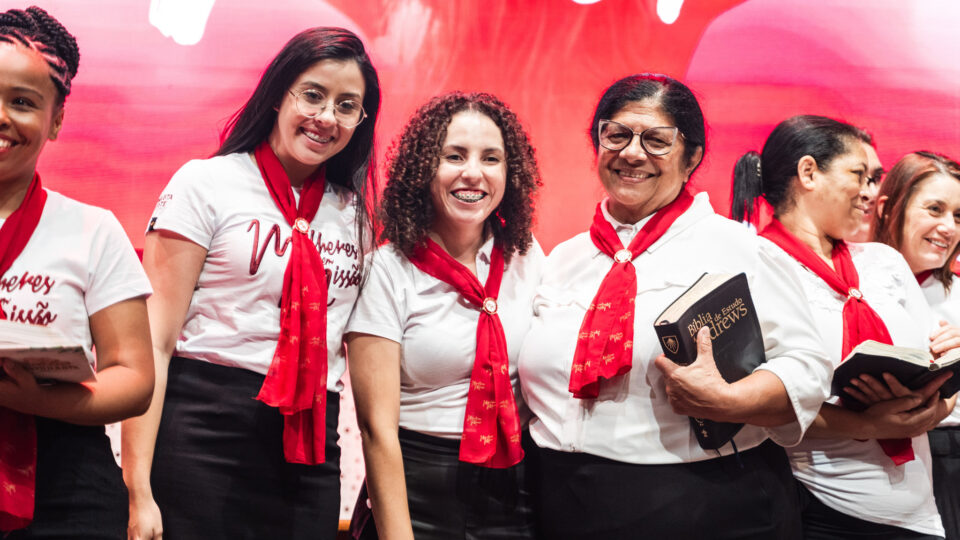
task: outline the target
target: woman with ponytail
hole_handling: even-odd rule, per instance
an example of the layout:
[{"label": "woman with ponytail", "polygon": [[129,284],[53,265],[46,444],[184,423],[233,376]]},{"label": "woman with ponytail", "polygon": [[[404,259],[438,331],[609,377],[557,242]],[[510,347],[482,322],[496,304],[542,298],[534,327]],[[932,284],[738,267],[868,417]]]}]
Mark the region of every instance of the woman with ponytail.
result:
[{"label": "woman with ponytail", "polygon": [[[929,339],[933,317],[907,263],[894,249],[877,243],[849,244],[843,241],[861,227],[868,173],[868,160],[854,127],[822,116],[797,116],[780,123],[767,138],[761,153],[747,153],[736,166],[735,192],[746,194],[743,203],[749,209],[761,194],[774,210],[774,220],[760,232],[764,242],[791,256],[827,351],[836,366],[857,344],[869,339],[895,345],[944,351]],[[931,482],[931,455],[926,433],[949,413],[955,400],[940,400],[937,391],[944,377],[912,393],[887,374],[882,382],[870,378],[858,379],[846,392],[869,405],[865,412],[853,412],[834,400],[824,404],[802,442],[788,451],[795,477],[800,481],[806,502],[803,514],[804,538],[817,539],[879,538],[887,539],[942,538],[943,528],[934,501]]]},{"label": "woman with ponytail", "polygon": [[366,218],[368,173],[374,156],[374,130],[380,103],[379,79],[358,37],[340,28],[312,28],[293,37],[267,67],[251,97],[228,124],[222,145],[213,158],[188,162],[174,176],[160,196],[146,234],[143,264],[157,292],[148,304],[157,375],[153,404],[145,416],[125,423],[123,430],[124,476],[130,491],[130,538],[236,538],[333,539],[338,530],[340,480],[337,423],[345,362],[342,334],[358,294]]},{"label": "woman with ponytail", "polygon": [[[931,350],[943,351],[960,344],[960,278],[950,270],[960,251],[960,165],[948,157],[930,152],[920,151],[908,154],[897,162],[880,188],[878,199],[878,210],[873,227],[875,241],[882,242],[900,251],[915,276],[939,323],[931,335]],[[960,540],[960,408],[955,407],[952,413],[928,434],[933,461],[933,488],[948,540]]]},{"label": "woman with ponytail", "polygon": [[[607,89],[597,104],[589,132],[596,155],[597,176],[607,195],[597,206],[590,230],[558,245],[548,257],[534,301],[534,319],[520,354],[520,377],[524,398],[535,415],[529,432],[540,449],[536,474],[537,518],[542,533],[549,539],[724,538],[793,539],[800,533],[797,495],[783,446],[797,443],[828,393],[830,370],[795,274],[786,255],[760,249],[757,236],[736,223],[714,213],[706,193],[696,193],[689,183],[706,150],[705,122],[694,92],[677,80],[658,74],[639,74],[621,79]],[[746,274],[762,333],[766,363],[732,385],[721,377],[713,359],[708,326],[698,333],[698,357],[691,365],[679,366],[664,357],[654,326],[659,315],[705,273]],[[747,424],[716,452],[699,446],[687,416]]]},{"label": "woman with ponytail", "polygon": [[90,359],[96,349],[96,381],[39,385],[32,375],[14,362],[0,359],[0,537],[10,540],[58,538],[85,539],[124,538],[127,515],[126,492],[103,425],[143,413],[149,403],[153,380],[145,298],[152,291],[121,225],[110,212],[74,201],[43,187],[36,165],[47,140],[56,140],[65,118],[65,100],[78,67],[79,55],[76,41],[58,21],[38,7],[0,12],[0,319],[6,325],[40,325],[66,341],[82,345]]}]

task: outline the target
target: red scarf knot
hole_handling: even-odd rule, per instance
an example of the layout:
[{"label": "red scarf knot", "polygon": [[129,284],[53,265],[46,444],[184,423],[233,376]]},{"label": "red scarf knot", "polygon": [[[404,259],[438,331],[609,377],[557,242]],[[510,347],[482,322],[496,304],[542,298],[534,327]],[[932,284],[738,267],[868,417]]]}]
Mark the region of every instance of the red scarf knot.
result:
[{"label": "red scarf knot", "polygon": [[[843,336],[841,358],[846,358],[852,349],[864,341],[871,340],[892,345],[892,339],[883,321],[867,302],[859,288],[859,276],[846,243],[841,240],[835,242],[831,256],[833,269],[809,247],[792,234],[779,220],[774,219],[760,234],[780,247],[819,277],[836,292],[846,297],[842,308]],[[910,439],[883,439],[878,441],[884,451],[897,466],[915,459]]]},{"label": "red scarf knot", "polygon": [[502,250],[498,242],[493,246],[489,274],[483,286],[471,271],[452,257],[430,238],[416,248],[409,259],[419,270],[451,286],[479,311],[476,339],[476,351],[469,385],[459,457],[461,461],[472,463],[491,468],[506,468],[519,463],[524,455],[521,445],[521,431],[518,411],[509,374],[509,359],[506,339],[499,316],[497,299],[505,268]]},{"label": "red scarf knot", "polygon": [[271,197],[292,229],[291,250],[282,285],[280,333],[272,362],[257,398],[264,403],[277,408],[284,417],[283,444],[285,458],[288,462],[314,465],[325,462],[327,374],[327,284],[322,257],[309,236],[310,223],[315,217],[324,193],[325,181],[322,167],[312,176],[306,180],[297,206],[289,179],[281,163],[266,141],[255,149],[254,156]]},{"label": "red scarf knot", "polygon": [[[35,497],[35,482],[37,459],[37,443],[34,417],[0,407],[0,494],[0,530],[9,531],[27,527],[34,517]],[[0,227],[0,278],[6,273],[27,245],[41,218],[48,193],[43,189],[39,175],[35,172],[32,180],[19,207],[13,211]]]},{"label": "red scarf knot", "polygon": [[693,194],[685,187],[674,200],[656,212],[633,238],[628,248],[624,248],[614,228],[603,216],[602,202],[598,204],[590,230],[590,237],[596,247],[613,260],[612,266],[602,281],[596,294],[584,317],[579,333],[570,376],[569,391],[577,398],[590,399],[598,397],[601,381],[628,373],[632,367],[635,300],[637,293],[637,275],[632,261],[656,242],[693,203]]}]

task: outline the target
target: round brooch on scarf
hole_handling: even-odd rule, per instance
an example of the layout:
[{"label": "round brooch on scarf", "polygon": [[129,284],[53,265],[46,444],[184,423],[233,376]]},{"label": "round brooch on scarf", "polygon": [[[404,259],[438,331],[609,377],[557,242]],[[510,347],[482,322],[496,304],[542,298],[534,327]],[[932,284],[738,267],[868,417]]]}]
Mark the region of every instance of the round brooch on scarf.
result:
[{"label": "round brooch on scarf", "polygon": [[293,228],[304,234],[308,233],[309,228],[309,224],[305,218],[297,217],[293,225]]},{"label": "round brooch on scarf", "polygon": [[629,249],[624,248],[618,251],[614,255],[614,260],[619,263],[629,262],[634,257]]},{"label": "round brooch on scarf", "polygon": [[857,300],[861,300],[863,298],[863,294],[856,288],[851,287],[848,291],[848,296],[853,298]]},{"label": "round brooch on scarf", "polygon": [[483,300],[482,305],[483,310],[487,313],[491,315],[496,314],[498,306],[495,298],[491,297],[488,297]]}]

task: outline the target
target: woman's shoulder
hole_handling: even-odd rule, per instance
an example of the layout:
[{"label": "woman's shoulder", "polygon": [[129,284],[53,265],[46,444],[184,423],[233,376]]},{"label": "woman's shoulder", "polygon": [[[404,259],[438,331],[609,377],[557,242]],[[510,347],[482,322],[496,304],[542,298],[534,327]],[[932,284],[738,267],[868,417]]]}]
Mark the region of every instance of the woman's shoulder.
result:
[{"label": "woman's shoulder", "polygon": [[234,183],[244,177],[260,177],[255,163],[249,153],[234,153],[229,154],[189,160],[176,171],[171,182],[189,182],[199,188],[216,189],[222,183]]},{"label": "woman's shoulder", "polygon": [[110,210],[74,199],[52,190],[44,188],[47,193],[47,200],[44,207],[44,215],[49,215],[55,218],[58,223],[73,224],[78,222],[87,223],[114,222],[118,221]]},{"label": "woman's shoulder", "polygon": [[863,243],[848,243],[848,249],[856,267],[860,270],[863,268],[876,269],[884,269],[881,271],[886,271],[902,273],[905,271],[910,274],[909,268],[901,253],[892,247],[886,244],[878,242],[867,242]]}]

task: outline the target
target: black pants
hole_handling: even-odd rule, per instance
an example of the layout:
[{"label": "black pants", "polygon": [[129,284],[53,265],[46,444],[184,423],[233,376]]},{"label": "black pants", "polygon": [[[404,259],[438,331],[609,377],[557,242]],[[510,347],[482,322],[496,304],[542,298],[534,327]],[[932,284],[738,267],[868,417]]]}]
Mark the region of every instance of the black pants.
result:
[{"label": "black pants", "polygon": [[933,463],[933,485],[937,506],[942,518],[947,540],[960,540],[960,426],[934,429],[928,433]]},{"label": "black pants", "polygon": [[542,449],[540,457],[537,520],[544,538],[552,540],[723,539],[792,540],[800,537],[799,500],[797,489],[784,450],[770,441],[734,456],[721,457],[701,462],[659,465],[635,465],[611,460],[587,454],[571,453]]},{"label": "black pants", "polygon": [[128,516],[127,492],[103,426],[81,426],[38,417],[36,421],[38,447],[34,519],[28,527],[5,536],[4,540],[65,539],[125,539]]},{"label": "black pants", "polygon": [[[418,540],[526,540],[536,538],[529,490],[528,459],[509,469],[494,469],[481,467],[459,461],[459,441],[437,438],[402,429],[400,436],[409,508],[414,536]],[[362,540],[372,540],[378,538],[375,526],[366,509],[366,493],[363,489],[353,518],[363,522],[363,527],[354,527],[354,534]],[[525,432],[524,449],[534,447]]]},{"label": "black pants", "polygon": [[863,539],[886,540],[943,540],[938,536],[933,536],[890,525],[876,523],[864,520],[842,513],[827,506],[817,499],[809,490],[798,483],[804,507],[802,516],[803,522],[804,540],[850,540]]},{"label": "black pants", "polygon": [[165,403],[159,430],[151,478],[154,495],[162,514],[165,540],[198,539],[335,539],[338,529],[340,480],[337,426],[339,406],[339,394],[328,392],[326,414],[326,463],[315,466],[286,463],[282,448],[283,419],[277,410],[254,400],[265,377],[243,369],[225,367],[188,359],[173,358],[170,365]]}]

